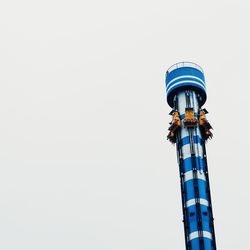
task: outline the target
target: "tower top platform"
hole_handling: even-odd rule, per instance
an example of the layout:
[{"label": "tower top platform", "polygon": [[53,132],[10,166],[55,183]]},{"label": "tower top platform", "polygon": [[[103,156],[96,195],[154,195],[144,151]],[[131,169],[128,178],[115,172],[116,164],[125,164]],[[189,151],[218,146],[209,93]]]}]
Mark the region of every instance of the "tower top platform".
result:
[{"label": "tower top platform", "polygon": [[166,75],[166,84],[167,100],[168,104],[172,107],[174,106],[174,97],[178,92],[186,90],[192,90],[196,91],[199,96],[199,103],[201,107],[205,102],[206,100],[206,87],[204,73],[202,68],[197,64],[190,62],[180,62],[173,65],[167,70]]}]

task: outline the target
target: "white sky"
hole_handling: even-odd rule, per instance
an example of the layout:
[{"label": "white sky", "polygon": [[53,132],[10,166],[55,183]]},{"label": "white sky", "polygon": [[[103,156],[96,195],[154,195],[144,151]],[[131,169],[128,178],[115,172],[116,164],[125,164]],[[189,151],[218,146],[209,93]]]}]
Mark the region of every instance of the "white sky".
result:
[{"label": "white sky", "polygon": [[1,1],[0,17],[0,250],[160,250],[184,250],[184,241],[178,169],[174,147],[166,141],[170,107],[166,105],[164,79],[165,71],[171,64],[185,60],[197,62],[204,68],[207,82],[208,100],[205,106],[210,112],[208,117],[214,128],[214,139],[207,146],[218,249],[246,249],[249,244],[250,204],[250,191],[249,129],[250,119],[248,113],[249,106],[250,38],[249,32],[250,14],[250,1],[202,1],[198,0],[168,1],[113,1],[59,1],[55,0],[35,1],[10,1]]}]

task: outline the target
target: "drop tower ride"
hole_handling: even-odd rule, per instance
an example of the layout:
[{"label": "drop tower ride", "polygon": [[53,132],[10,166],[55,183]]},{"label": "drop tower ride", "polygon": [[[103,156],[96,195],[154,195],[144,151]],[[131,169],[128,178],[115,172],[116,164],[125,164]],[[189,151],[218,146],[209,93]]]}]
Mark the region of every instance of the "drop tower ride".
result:
[{"label": "drop tower ride", "polygon": [[206,152],[205,144],[208,139],[212,138],[211,126],[206,118],[207,110],[202,107],[206,101],[206,90],[204,74],[202,68],[196,64],[187,62],[182,62],[174,65],[169,68],[166,73],[166,87],[167,101],[172,110],[170,113],[172,120],[170,123],[169,132],[167,137],[171,142],[176,144],[181,186],[182,202],[186,249],[189,250],[216,250],[216,246],[212,208]]}]

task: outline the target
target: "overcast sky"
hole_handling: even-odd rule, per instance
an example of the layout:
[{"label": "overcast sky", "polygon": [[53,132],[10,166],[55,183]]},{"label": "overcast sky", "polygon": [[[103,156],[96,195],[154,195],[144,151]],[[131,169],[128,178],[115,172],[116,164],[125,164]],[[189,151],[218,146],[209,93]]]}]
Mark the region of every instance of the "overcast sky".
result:
[{"label": "overcast sky", "polygon": [[0,250],[184,250],[184,240],[179,179],[175,148],[166,139],[170,109],[166,103],[164,79],[166,69],[174,63],[186,60],[196,62],[204,68],[207,84],[208,100],[204,107],[210,111],[208,118],[214,129],[214,138],[207,146],[216,234],[218,249],[247,249],[249,244],[250,204],[249,116],[250,98],[250,36],[249,32],[250,14],[250,1],[203,1],[199,0],[157,1],[115,0],[97,1],[60,1],[56,0],[28,1],[1,1],[0,17]]}]

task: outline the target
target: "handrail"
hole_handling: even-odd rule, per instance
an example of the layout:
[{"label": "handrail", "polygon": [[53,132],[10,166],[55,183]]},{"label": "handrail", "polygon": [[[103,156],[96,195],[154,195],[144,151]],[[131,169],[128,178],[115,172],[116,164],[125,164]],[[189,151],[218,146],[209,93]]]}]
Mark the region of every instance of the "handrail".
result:
[{"label": "handrail", "polygon": [[167,74],[168,74],[172,71],[179,68],[186,67],[190,67],[195,68],[199,70],[203,73],[203,69],[197,64],[192,62],[180,62],[175,64],[174,64],[169,68],[168,69],[166,73]]}]

